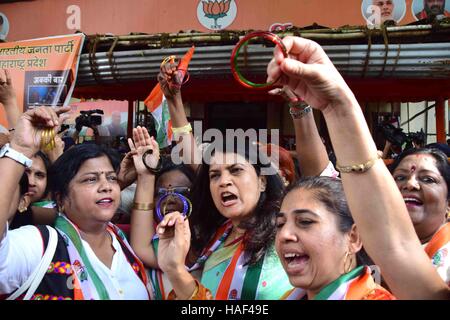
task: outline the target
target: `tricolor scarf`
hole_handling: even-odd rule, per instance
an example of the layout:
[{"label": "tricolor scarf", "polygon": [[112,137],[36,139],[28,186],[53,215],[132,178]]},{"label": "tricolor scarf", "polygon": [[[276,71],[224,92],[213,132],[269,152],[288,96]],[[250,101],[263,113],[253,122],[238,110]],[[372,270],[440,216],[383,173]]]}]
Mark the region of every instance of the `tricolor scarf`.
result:
[{"label": "tricolor scarf", "polygon": [[[91,264],[82,243],[79,230],[76,225],[71,222],[65,215],[59,214],[55,222],[55,227],[59,233],[63,236],[66,244],[73,272],[74,300],[95,300],[93,299],[107,300],[111,299],[104,285]],[[107,229],[110,233],[116,237],[123,249],[128,251],[134,259],[134,261],[129,261],[132,268],[139,272],[141,279],[148,291],[146,274],[144,267],[139,259],[135,255],[127,241],[125,236],[121,230],[111,223],[109,223]]]},{"label": "tricolor scarf", "polygon": [[[215,298],[217,300],[255,300],[257,292],[258,284],[264,260],[264,257],[257,263],[251,266],[244,265],[246,261],[243,243],[241,240],[230,260],[220,281]],[[211,256],[224,242],[230,233],[233,227],[232,223],[228,220],[219,228],[210,242],[192,267],[187,269],[192,272],[203,268],[205,263]],[[152,270],[151,273],[152,282],[155,288],[155,295],[157,299],[166,299],[166,293],[163,276],[161,270]]]},{"label": "tricolor scarf", "polygon": [[425,251],[430,258],[434,267],[435,267],[442,279],[450,286],[450,222],[448,222],[440,228],[424,248]]},{"label": "tricolor scarf", "polygon": [[56,208],[56,205],[54,201],[50,201],[46,200],[45,201],[35,202],[31,204],[31,206],[45,208],[52,209]]},{"label": "tricolor scarf", "polygon": [[437,265],[439,261],[434,261],[435,259],[439,260],[439,254],[441,250],[444,246],[450,242],[450,222],[447,222],[445,225],[440,228],[428,243],[425,248],[425,251],[429,257],[433,260],[433,264]]},{"label": "tricolor scarf", "polygon": [[[314,298],[314,300],[383,300],[390,300],[395,299],[388,291],[375,283],[371,275],[370,267],[365,266],[361,266],[356,268],[348,273],[343,275],[322,289]],[[299,300],[307,298],[305,289],[295,288],[286,293],[282,298],[284,300]]]},{"label": "tricolor scarf", "polygon": [[[258,284],[264,260],[264,257],[258,262],[251,266],[245,264],[247,260],[244,250],[244,245],[241,239],[226,268],[219,283],[215,297],[216,300],[255,300],[257,294]],[[202,268],[207,260],[211,258],[212,253],[216,251],[224,242],[230,233],[233,227],[231,221],[227,221],[219,228],[209,245],[206,248],[194,266],[189,269],[192,271]]]}]

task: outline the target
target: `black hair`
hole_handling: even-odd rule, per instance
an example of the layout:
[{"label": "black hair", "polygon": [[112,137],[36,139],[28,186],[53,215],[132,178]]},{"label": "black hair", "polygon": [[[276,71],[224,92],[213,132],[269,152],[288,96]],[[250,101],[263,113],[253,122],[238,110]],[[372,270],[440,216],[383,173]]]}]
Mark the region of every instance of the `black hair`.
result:
[{"label": "black hair", "polygon": [[171,159],[170,157],[165,156],[161,156],[162,166],[161,170],[158,172],[156,177],[156,181],[163,175],[168,172],[175,171],[177,170],[184,174],[188,179],[191,183],[195,180],[195,176],[196,176],[194,171],[190,166],[183,164],[174,164]]},{"label": "black hair", "polygon": [[450,169],[447,156],[439,149],[431,148],[425,147],[427,148],[412,149],[408,149],[401,153],[394,161],[389,168],[391,173],[393,173],[397,167],[398,167],[402,160],[408,156],[412,155],[423,154],[432,156],[436,162],[436,167],[441,175],[445,181],[447,185],[447,200],[450,200]]},{"label": "black hair", "polygon": [[[326,209],[337,217],[338,225],[338,230],[344,234],[350,232],[351,229],[354,223],[345,195],[341,180],[334,178],[323,176],[319,176],[317,177],[311,177],[303,178],[289,186],[284,193],[283,199],[291,192],[299,189],[310,190],[318,201],[324,205]],[[369,265],[373,263],[362,248],[356,255],[357,259],[357,265]]]},{"label": "black hair", "polygon": [[[274,241],[276,232],[275,225],[275,216],[279,208],[279,203],[284,187],[281,178],[276,174],[266,175],[266,188],[264,192],[261,192],[256,208],[246,221],[242,222],[239,227],[245,229],[246,233],[243,241],[245,254],[247,259],[246,264],[252,265],[260,261]],[[192,194],[193,212],[190,219],[192,228],[192,247],[197,255],[204,249],[219,228],[226,220],[218,210],[214,204],[210,190],[209,162],[207,158],[203,157],[203,162],[200,167],[195,181],[193,187]],[[259,147],[251,142],[243,145],[235,144],[232,150],[228,149],[223,145],[225,152],[231,152],[241,155],[252,164],[258,176],[262,175],[262,169],[268,169],[271,165],[267,157],[263,152],[259,152]],[[217,150],[215,145],[211,144],[206,149],[205,154],[213,155]]]},{"label": "black hair", "polygon": [[19,182],[19,186],[20,196],[22,197],[26,193],[28,192],[29,184],[28,175],[25,173],[24,173],[21,178]]},{"label": "black hair", "polygon": [[68,185],[75,176],[84,162],[90,159],[106,156],[110,161],[115,171],[117,172],[120,163],[119,156],[114,150],[106,147],[94,144],[78,144],[65,152],[59,157],[49,169],[48,182],[49,190],[52,192],[53,200],[57,202],[56,195],[60,195],[60,199],[64,199],[68,194]]}]

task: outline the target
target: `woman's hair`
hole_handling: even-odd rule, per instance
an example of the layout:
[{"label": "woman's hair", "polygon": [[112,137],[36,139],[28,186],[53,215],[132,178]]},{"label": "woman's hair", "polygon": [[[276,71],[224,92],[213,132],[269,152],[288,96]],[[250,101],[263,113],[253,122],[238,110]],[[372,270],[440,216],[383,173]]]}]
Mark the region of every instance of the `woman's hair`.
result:
[{"label": "woman's hair", "polygon": [[444,179],[447,185],[447,200],[450,199],[450,169],[447,156],[441,151],[437,149],[433,148],[422,148],[416,149],[412,148],[406,150],[399,155],[389,167],[391,173],[393,173],[397,167],[398,167],[402,160],[408,156],[422,154],[429,155],[435,159],[436,163],[436,167],[441,175]]},{"label": "woman's hair", "polygon": [[296,178],[295,169],[295,165],[292,157],[288,150],[280,146],[273,144],[269,144],[265,145],[262,145],[261,149],[265,151],[270,158],[273,152],[278,152],[279,160],[279,168],[284,174],[287,180],[290,184],[294,182]]},{"label": "woman's hair", "polygon": [[161,170],[157,173],[156,180],[157,180],[163,175],[168,172],[174,171],[178,170],[179,171],[187,177],[190,182],[193,182],[195,179],[195,173],[193,169],[189,166],[184,164],[174,164],[170,158],[170,157],[163,156],[162,158],[161,156],[162,166]]},{"label": "woman's hair", "polygon": [[34,157],[38,157],[42,159],[45,168],[47,173],[47,182],[46,187],[43,194],[41,198],[43,198],[47,197],[49,189],[48,178],[49,169],[51,165],[50,161],[47,155],[41,151],[38,151],[34,156]]},{"label": "woman's hair", "polygon": [[[310,177],[301,179],[288,187],[285,192],[283,199],[292,191],[302,189],[311,191],[316,200],[323,204],[327,210],[336,216],[338,223],[337,227],[340,232],[345,233],[349,233],[354,223],[354,222],[349,209],[343,188],[341,180],[329,177],[321,176],[316,177]],[[356,253],[358,265],[367,264],[373,264],[363,249],[362,249],[357,253]]]},{"label": "woman's hair", "polygon": [[54,201],[57,201],[56,195],[59,195],[60,199],[64,199],[68,194],[68,187],[71,181],[75,176],[84,162],[90,159],[106,156],[110,161],[115,171],[117,171],[119,167],[119,155],[112,149],[94,144],[79,144],[63,153],[54,163],[49,169],[48,180],[49,191],[51,191]]},{"label": "woman's hair", "polygon": [[[247,231],[243,240],[244,250],[247,256],[247,264],[253,264],[257,262],[261,259],[274,240],[275,236],[275,215],[279,207],[279,201],[284,187],[280,177],[276,174],[266,175],[266,189],[261,194],[255,209],[248,219],[239,226]],[[210,189],[209,165],[203,156],[203,161],[193,186],[192,194],[193,212],[191,217],[192,235],[192,247],[196,254],[200,254],[214,235],[219,227],[227,220],[218,210],[213,201]],[[234,148],[230,152],[241,155],[252,164],[258,176],[260,176],[263,169],[269,169],[271,165],[264,152],[260,152],[257,146],[251,143],[246,143],[245,146],[234,144]],[[205,154],[209,154],[213,155],[215,152],[213,143],[205,149]],[[223,144],[223,150],[227,150]]]},{"label": "woman's hair", "polygon": [[22,197],[26,193],[28,192],[29,184],[28,175],[25,173],[24,172],[19,182],[19,188],[20,196]]}]

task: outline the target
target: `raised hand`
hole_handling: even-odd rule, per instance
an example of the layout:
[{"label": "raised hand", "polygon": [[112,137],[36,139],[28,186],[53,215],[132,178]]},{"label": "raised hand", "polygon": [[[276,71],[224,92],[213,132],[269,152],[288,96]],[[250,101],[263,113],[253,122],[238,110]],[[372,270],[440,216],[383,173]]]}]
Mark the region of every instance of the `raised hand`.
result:
[{"label": "raised hand", "polygon": [[40,107],[28,111],[22,114],[18,121],[11,139],[11,147],[19,151],[30,157],[40,149],[41,139],[42,133],[44,129],[52,129],[57,131],[63,121],[64,121],[65,117],[64,113],[70,111],[70,107],[52,108],[54,107]]},{"label": "raised hand", "polygon": [[50,150],[48,150],[44,151],[46,155],[47,155],[51,163],[53,163],[63,154],[65,145],[64,141],[62,140],[62,136],[64,135],[67,130],[64,130],[66,131],[56,134],[55,138],[55,147]]},{"label": "raised hand", "polygon": [[[137,175],[142,175],[151,174],[145,165],[144,162],[151,168],[156,168],[158,164],[160,156],[159,151],[159,146],[155,139],[149,135],[147,129],[139,126],[133,129],[133,139],[128,139],[129,144],[134,165]],[[144,153],[145,155],[145,159],[143,159]]]},{"label": "raised hand", "polygon": [[12,81],[10,73],[8,70],[0,70],[0,103],[5,104],[3,105],[7,106],[13,101],[15,101],[16,97],[12,83]]},{"label": "raised hand", "polygon": [[137,176],[136,170],[134,165],[133,156],[135,152],[129,151],[121,161],[118,176],[118,181],[120,186],[122,190],[130,185],[136,180]]},{"label": "raised hand", "polygon": [[180,79],[179,72],[177,69],[177,64],[174,62],[168,62],[161,65],[160,72],[157,77],[165,97],[168,99],[174,98],[176,95],[180,94],[180,88],[182,79]]},{"label": "raised hand", "polygon": [[159,237],[158,254],[158,263],[161,269],[165,272],[173,272],[185,268],[185,262],[190,246],[190,239],[191,235],[188,220],[184,218],[181,213],[176,211],[165,215],[164,218],[156,228]]},{"label": "raised hand", "polygon": [[276,81],[280,85],[286,85],[302,99],[315,108],[326,112],[328,108],[332,108],[338,104],[347,104],[350,96],[354,98],[353,94],[337,70],[320,45],[313,41],[304,38],[287,36],[283,40],[289,55],[288,59],[284,57],[281,51],[277,46],[274,52],[274,57],[269,64],[267,69],[268,77],[268,81]]}]

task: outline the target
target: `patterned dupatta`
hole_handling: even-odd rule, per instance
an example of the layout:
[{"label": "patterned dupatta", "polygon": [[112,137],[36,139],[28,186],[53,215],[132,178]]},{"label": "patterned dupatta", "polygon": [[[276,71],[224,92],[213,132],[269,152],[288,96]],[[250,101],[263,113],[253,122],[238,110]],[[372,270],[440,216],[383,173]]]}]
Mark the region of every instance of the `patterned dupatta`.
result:
[{"label": "patterned dupatta", "polygon": [[[361,266],[356,268],[348,273],[343,275],[322,289],[314,298],[314,300],[362,300],[366,299],[371,300],[390,300],[395,299],[390,293],[375,283],[371,275],[370,267],[365,266]],[[287,292],[282,298],[284,300],[300,300],[306,298],[306,291],[299,288],[295,288]]]},{"label": "patterned dupatta", "polygon": [[[246,260],[243,242],[241,238],[219,282],[215,298],[217,300],[256,300],[258,284],[264,260],[263,258],[253,266],[245,265]],[[228,220],[218,229],[215,235],[195,264],[189,271],[193,271],[202,268],[208,259],[214,259],[211,255],[222,245],[230,233],[233,227],[232,223]]]},{"label": "patterned dupatta", "polygon": [[[257,292],[258,284],[263,264],[264,258],[252,266],[244,265],[246,261],[243,243],[241,240],[236,247],[236,248],[220,281],[215,298],[217,300],[237,300],[241,299],[250,300],[255,300]],[[187,269],[192,272],[202,269],[207,261],[216,250],[218,250],[227,238],[233,227],[232,223],[228,220],[224,224],[220,226],[215,235],[192,267]],[[151,270],[151,274],[152,282],[155,288],[155,294],[158,299],[166,299],[167,288],[164,284],[163,273],[159,270]]]},{"label": "patterned dupatta", "polygon": [[[90,262],[82,243],[79,230],[76,225],[71,222],[65,215],[59,214],[55,223],[55,227],[65,240],[73,272],[74,300],[91,300],[95,299],[106,300],[110,299],[109,295],[103,283]],[[134,261],[129,261],[132,267],[139,275],[148,291],[146,272],[143,265],[134,253],[121,230],[111,223],[109,223],[106,229],[115,236],[124,250],[125,256],[132,257]]]},{"label": "patterned dupatta", "polygon": [[442,253],[442,249],[450,242],[450,222],[448,222],[440,228],[428,243],[425,248],[425,251],[430,258],[433,262],[433,264],[438,265],[440,262]]}]

